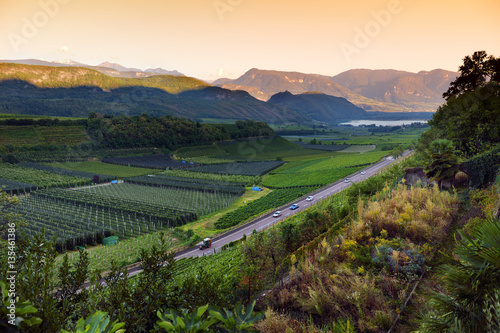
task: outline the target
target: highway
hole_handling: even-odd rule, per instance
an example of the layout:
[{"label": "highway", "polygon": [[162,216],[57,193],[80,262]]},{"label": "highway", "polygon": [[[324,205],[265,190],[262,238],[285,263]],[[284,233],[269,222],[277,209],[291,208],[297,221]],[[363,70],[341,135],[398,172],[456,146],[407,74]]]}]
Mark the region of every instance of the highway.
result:
[{"label": "highway", "polygon": [[[353,184],[362,181],[378,173],[389,165],[395,162],[394,157],[386,157],[381,161],[355,173],[347,177],[350,181],[346,182],[344,178],[318,190],[309,194],[314,197],[312,201],[306,201],[305,197],[296,201],[289,203],[285,209],[281,210],[282,215],[276,218],[272,216],[274,212],[268,214],[252,221],[227,233],[212,239],[212,247],[201,251],[198,247],[194,247],[178,252],[175,257],[177,259],[192,257],[197,257],[205,255],[210,255],[219,252],[222,247],[232,241],[238,240],[245,235],[251,235],[253,230],[260,231],[269,227],[313,205],[320,200],[324,199],[337,193],[347,188]],[[131,276],[138,274],[142,271],[139,267],[129,270],[128,275]],[[293,204],[298,204],[299,208],[295,210],[288,209]],[[410,151],[405,151],[403,156],[409,155]]]},{"label": "highway", "polygon": [[[313,205],[318,201],[333,195],[349,187],[354,183],[362,181],[379,172],[384,168],[394,162],[393,157],[386,157],[383,161],[359,171],[347,177],[351,181],[346,183],[344,178],[308,195],[314,196],[312,201],[306,201],[306,198],[289,203],[286,208],[281,211],[282,215],[276,218],[272,216],[274,212],[268,214],[227,233],[221,236],[212,239],[212,247],[204,250],[201,250],[197,247],[182,251],[176,255],[176,259],[206,255],[212,254],[217,251],[223,246],[232,241],[238,240],[245,235],[250,235],[254,230],[259,231],[268,228],[277,223]],[[293,204],[298,204],[300,208],[293,210],[288,208]],[[365,174],[360,173],[364,170]]]}]

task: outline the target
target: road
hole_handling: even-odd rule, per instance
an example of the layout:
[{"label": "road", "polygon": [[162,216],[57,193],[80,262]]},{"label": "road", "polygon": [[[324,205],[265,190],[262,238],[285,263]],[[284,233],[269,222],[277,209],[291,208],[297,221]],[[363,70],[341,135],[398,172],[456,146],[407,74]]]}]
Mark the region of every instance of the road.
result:
[{"label": "road", "polygon": [[[383,169],[395,161],[393,157],[387,157],[381,161],[349,176],[350,182],[346,182],[345,179],[339,180],[308,195],[314,196],[312,201],[308,201],[304,198],[290,203],[286,208],[282,210],[282,216],[276,218],[272,216],[274,212],[268,214],[227,233],[212,239],[212,247],[204,250],[200,250],[196,247],[191,248],[178,252],[174,258],[177,259],[192,257],[197,257],[205,255],[210,255],[220,251],[221,247],[232,241],[240,240],[244,235],[248,235],[252,234],[253,230],[260,231],[269,227],[313,205],[320,200],[324,199],[337,193],[351,186],[355,183],[362,181],[378,173]],[[128,271],[130,276],[136,275],[142,271],[139,267]],[[295,210],[288,209],[293,204],[298,204],[299,208]],[[403,157],[411,152],[405,151]]]}]

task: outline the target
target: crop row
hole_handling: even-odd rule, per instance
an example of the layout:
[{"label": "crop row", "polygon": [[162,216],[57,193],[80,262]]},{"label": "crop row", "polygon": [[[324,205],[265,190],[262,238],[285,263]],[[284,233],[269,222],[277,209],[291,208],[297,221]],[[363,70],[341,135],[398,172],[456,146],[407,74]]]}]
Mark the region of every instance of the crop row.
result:
[{"label": "crop row", "polygon": [[237,196],[231,193],[219,192],[212,193],[192,190],[168,187],[155,187],[138,185],[134,184],[123,183],[121,184],[83,188],[82,191],[93,194],[110,197],[120,200],[130,200],[130,201],[163,207],[170,207],[174,209],[193,211],[200,215],[208,214],[213,212],[230,206]]},{"label": "crop row", "polygon": [[367,165],[376,162],[388,153],[376,151],[360,154],[348,154],[338,153],[334,156],[325,158],[308,160],[294,161],[288,163],[280,168],[273,171],[272,174],[278,174],[304,172],[330,170],[336,168],[359,166]]},{"label": "crop row", "polygon": [[102,162],[113,164],[124,165],[136,167],[149,168],[157,169],[176,168],[183,168],[189,166],[194,166],[194,164],[180,162],[172,159],[170,155],[164,154],[155,154],[153,155],[147,155],[126,157],[122,157],[106,158],[102,159]]},{"label": "crop row", "polygon": [[135,184],[150,186],[182,188],[196,190],[215,192],[224,192],[231,193],[235,195],[241,195],[245,190],[243,185],[238,184],[216,183],[218,182],[189,179],[184,179],[172,177],[140,176],[125,179],[125,182]]},{"label": "crop row", "polygon": [[51,189],[34,192],[31,196],[51,199],[79,205],[80,204],[90,205],[103,208],[109,208],[118,209],[124,212],[139,214],[145,216],[152,216],[160,218],[170,217],[175,218],[183,217],[188,222],[196,219],[196,214],[191,211],[181,210],[166,206],[155,205],[150,203],[142,202],[135,200],[117,198],[110,196],[93,194],[80,190],[64,190]]},{"label": "crop row", "polygon": [[265,196],[251,202],[250,203],[224,215],[215,222],[215,227],[218,229],[225,229],[239,224],[247,220],[258,213],[264,212],[271,209],[279,207],[316,189],[316,187],[297,187],[295,188],[274,190]]},{"label": "crop row", "polygon": [[55,238],[59,250],[74,249],[75,245],[92,244],[101,242],[103,237],[115,234],[124,237],[132,237],[166,228],[171,228],[183,223],[177,218],[161,218],[131,213],[109,207],[105,208],[86,204],[57,200],[47,197],[31,195],[22,199],[19,205],[12,208],[13,212],[20,214],[29,222],[21,228],[28,234],[39,233],[43,228],[47,238]]},{"label": "crop row", "polygon": [[76,148],[56,149],[45,149],[25,151],[19,151],[12,154],[20,161],[43,163],[74,161],[83,161],[88,160],[89,157],[106,157],[139,154],[150,153],[154,152],[154,148],[138,148],[116,149],[99,149],[89,144],[75,147]]},{"label": "crop row", "polygon": [[237,175],[259,176],[274,170],[285,163],[281,161],[259,161],[257,162],[230,163],[194,167],[189,169],[189,171],[222,174]]},{"label": "crop row", "polygon": [[330,144],[310,144],[308,143],[295,141],[294,143],[304,148],[328,151],[337,151],[342,150],[349,147],[349,145],[335,144],[334,145]]},{"label": "crop row", "polygon": [[308,172],[287,173],[268,175],[267,174],[263,181],[264,186],[271,188],[283,189],[288,188],[308,186],[322,186],[329,184],[345,177],[361,169],[362,167],[346,167],[342,168]]},{"label": "crop row", "polygon": [[27,184],[31,184],[36,186],[45,188],[48,187],[66,187],[83,185],[90,183],[90,179],[86,179],[82,178],[56,174],[46,171],[33,169],[5,163],[0,163],[0,178]]},{"label": "crop row", "polygon": [[242,183],[246,185],[252,185],[260,183],[260,176],[231,175],[220,174],[216,174],[201,172],[195,172],[190,169],[178,169],[174,170],[170,170],[163,173],[167,176],[187,178],[200,180],[201,179],[205,180],[220,181],[229,182]]},{"label": "crop row", "polygon": [[[66,169],[45,165],[40,164],[31,162],[27,162],[18,164],[20,166],[33,169],[47,171],[56,174],[70,176],[75,177],[86,178],[91,180],[95,174],[88,172],[77,171]],[[108,182],[117,178],[116,176],[110,175],[97,174],[99,177],[100,182]]]},{"label": "crop row", "polygon": [[22,182],[13,181],[6,179],[0,178],[0,188],[4,191],[9,192],[13,194],[17,194],[21,192],[28,192],[36,188],[36,186],[31,184],[22,183]]}]

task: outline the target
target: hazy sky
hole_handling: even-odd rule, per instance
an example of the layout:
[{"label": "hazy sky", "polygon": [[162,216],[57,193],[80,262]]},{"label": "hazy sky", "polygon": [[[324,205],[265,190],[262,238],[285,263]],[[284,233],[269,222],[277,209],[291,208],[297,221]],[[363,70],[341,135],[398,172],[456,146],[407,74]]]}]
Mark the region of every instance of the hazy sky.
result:
[{"label": "hazy sky", "polygon": [[485,50],[490,54],[500,57],[500,0],[344,0],[340,1],[314,0],[303,1],[287,0],[32,0],[0,0],[0,59],[20,59],[33,58],[51,61],[69,58],[86,64],[95,65],[105,61],[116,62],[124,66],[140,68],[160,67],[204,79],[215,79],[221,76],[235,78],[251,68],[284,70],[333,75],[352,68],[384,69],[391,68],[415,72],[440,68],[456,71],[463,57],[477,50]]}]

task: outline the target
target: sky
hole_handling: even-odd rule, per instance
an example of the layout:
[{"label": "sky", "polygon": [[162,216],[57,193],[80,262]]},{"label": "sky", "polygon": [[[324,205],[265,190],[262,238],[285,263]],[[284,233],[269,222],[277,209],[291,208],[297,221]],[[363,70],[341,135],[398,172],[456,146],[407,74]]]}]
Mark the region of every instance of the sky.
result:
[{"label": "sky", "polygon": [[69,59],[91,65],[97,65],[106,61],[141,69],[161,67],[168,70],[178,70],[186,75],[208,80],[224,77],[235,78],[252,68],[334,75],[353,68],[395,69],[413,72],[438,68],[456,71],[465,56],[479,50],[486,50],[488,54],[500,56],[500,1],[496,0],[335,0],[139,0],[0,0],[0,59],[39,59],[50,61]]}]

